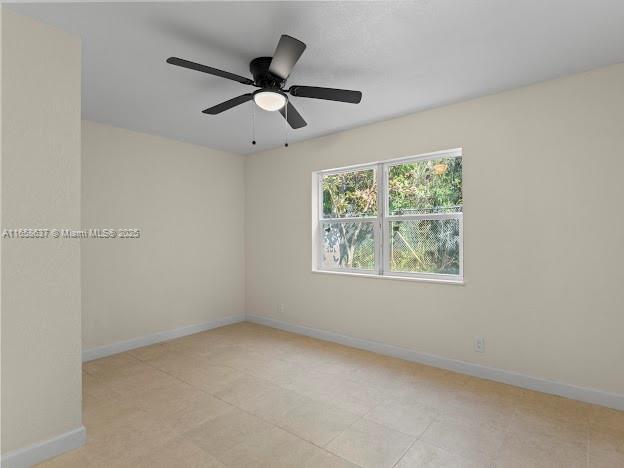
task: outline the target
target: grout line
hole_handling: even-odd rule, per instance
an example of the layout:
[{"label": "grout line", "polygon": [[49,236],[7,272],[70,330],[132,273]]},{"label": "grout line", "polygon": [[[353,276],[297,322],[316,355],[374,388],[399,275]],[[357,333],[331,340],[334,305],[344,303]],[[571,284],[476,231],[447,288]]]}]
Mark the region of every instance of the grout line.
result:
[{"label": "grout line", "polygon": [[397,467],[400,462],[414,445],[419,441],[423,438],[422,437],[425,433],[430,427],[432,425],[438,420],[439,416],[439,412],[436,413],[438,413],[426,427],[421,433],[410,445],[397,460],[393,466],[392,468],[393,468]]},{"label": "grout line", "polygon": [[405,456],[410,449],[414,446],[419,439],[415,439],[400,456],[392,466],[392,468],[394,468],[398,466],[398,465]]},{"label": "grout line", "polygon": [[360,417],[350,424],[337,434],[332,437],[324,446],[325,447],[329,446],[331,443],[343,434],[353,426],[364,419],[364,416],[360,416]]}]

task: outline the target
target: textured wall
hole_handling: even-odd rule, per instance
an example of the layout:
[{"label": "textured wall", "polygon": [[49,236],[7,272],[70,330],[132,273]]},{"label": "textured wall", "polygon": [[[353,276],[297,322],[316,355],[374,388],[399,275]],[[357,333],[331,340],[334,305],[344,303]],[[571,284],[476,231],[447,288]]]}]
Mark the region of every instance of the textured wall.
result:
[{"label": "textured wall", "polygon": [[[2,8],[2,193],[2,228],[80,228],[80,126],[81,52],[79,39]],[[53,437],[81,426],[81,339],[80,248],[77,240],[49,239],[3,239],[1,272],[2,354],[2,449],[4,453]]]},{"label": "textured wall", "polygon": [[139,228],[141,233],[140,239],[87,239],[82,241],[83,307],[83,350],[129,339],[244,313],[244,157],[149,135],[84,121],[83,125],[82,186],[82,228]]}]

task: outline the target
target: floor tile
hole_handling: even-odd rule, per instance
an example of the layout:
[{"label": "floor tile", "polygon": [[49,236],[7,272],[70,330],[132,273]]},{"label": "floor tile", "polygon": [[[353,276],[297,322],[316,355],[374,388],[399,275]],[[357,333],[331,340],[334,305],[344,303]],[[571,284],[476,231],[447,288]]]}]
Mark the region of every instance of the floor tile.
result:
[{"label": "floor tile", "polygon": [[112,430],[117,426],[122,425],[134,419],[141,418],[147,414],[138,407],[135,402],[127,400],[108,400],[89,404],[83,409],[82,416],[82,421],[87,430],[88,438]]},{"label": "floor tile", "polygon": [[145,413],[138,413],[131,417],[119,418],[112,422],[106,430],[92,431],[87,426],[87,441],[85,447],[85,452],[91,464],[98,466],[117,466],[124,465],[128,460],[145,455],[161,447],[177,437],[177,433]]},{"label": "floor tile", "polygon": [[608,428],[620,431],[624,431],[624,411],[617,410],[596,405],[592,405],[588,411],[589,421],[590,425],[600,427]]},{"label": "floor tile", "polygon": [[254,435],[264,433],[273,429],[273,426],[262,420],[239,409],[234,408],[229,411],[211,420],[204,423],[185,434],[193,443],[220,459],[224,457],[226,453],[238,445],[244,442]]},{"label": "floor tile", "polygon": [[364,467],[372,467],[376,468],[391,467],[399,460],[415,440],[415,438],[368,420],[361,420],[347,429],[326,446],[329,451],[351,462]]},{"label": "floor tile", "polygon": [[382,391],[376,388],[368,386],[346,379],[336,381],[326,387],[320,392],[316,394],[316,398],[326,402],[340,407],[354,413],[362,415],[367,413],[375,407],[384,402],[387,398]]},{"label": "floor tile", "polygon": [[403,386],[399,389],[390,390],[386,393],[391,401],[400,401],[406,403],[419,403],[440,410],[448,406],[454,402],[456,398],[456,389],[447,388],[444,384],[428,382],[429,381],[419,381],[407,386]]},{"label": "floor tile", "polygon": [[597,427],[592,427],[589,431],[589,444],[588,455],[589,467],[596,468],[624,467],[624,431],[609,428]]},{"label": "floor tile", "polygon": [[249,323],[240,323],[129,351],[83,364],[83,422],[87,429],[87,445],[42,464],[47,467],[209,467],[384,467],[496,466],[609,467],[624,466],[624,412],[468,376]]},{"label": "floor tile", "polygon": [[553,467],[570,468],[585,467],[587,463],[587,443],[558,437],[554,435],[549,436],[542,433],[521,432],[511,431],[507,435],[496,459],[496,465],[501,467],[536,468],[549,468]]},{"label": "floor tile", "polygon": [[474,461],[458,455],[453,454],[443,449],[418,441],[416,441],[395,467],[398,468],[483,468],[483,465]]},{"label": "floor tile", "polygon": [[589,404],[553,395],[526,390],[522,398],[519,399],[518,405],[553,418],[579,424],[586,424],[589,419],[589,415],[591,408]]},{"label": "floor tile", "polygon": [[217,347],[224,342],[223,337],[211,331],[202,332],[161,343],[171,351],[180,352],[178,351],[200,354],[214,350]]},{"label": "floor tile", "polygon": [[249,376],[243,375],[242,377],[232,380],[230,384],[218,391],[214,392],[214,396],[231,404],[240,408],[244,408],[248,406],[252,400],[256,400],[263,397],[266,394],[275,391],[275,386],[269,382]]},{"label": "floor tile", "polygon": [[212,394],[225,390],[236,381],[246,376],[245,374],[237,370],[224,366],[212,364],[190,365],[182,364],[167,372],[175,377],[195,387]]},{"label": "floor tile", "polygon": [[255,431],[248,433],[246,438],[219,457],[228,466],[250,467],[255,466],[277,467],[282,466],[294,466],[295,460],[303,458],[311,445],[291,434],[274,426],[270,426],[261,431]]},{"label": "floor tile", "polygon": [[181,349],[173,351],[168,348],[168,352],[153,357],[146,361],[140,361],[144,364],[162,371],[168,373],[176,369],[181,366],[194,367],[199,367],[208,357],[186,349]]},{"label": "floor tile", "polygon": [[486,421],[473,421],[445,416],[441,416],[430,425],[421,438],[422,441],[442,448],[452,453],[485,463],[489,463],[493,460],[502,444],[505,436],[506,426]]},{"label": "floor tile", "polygon": [[121,353],[115,355],[87,362],[83,364],[84,371],[89,374],[104,379],[113,376],[117,377],[125,375],[131,375],[138,370],[144,368],[145,366],[141,361],[128,353]]},{"label": "floor tile", "polygon": [[284,459],[284,466],[294,468],[358,468],[358,466],[323,449],[313,446],[304,452],[297,453],[296,457],[288,456]]},{"label": "floor tile", "polygon": [[293,391],[281,388],[276,386],[272,386],[267,390],[248,400],[244,400],[240,405],[241,408],[264,419],[273,422],[281,421],[289,412],[306,404],[310,399]]},{"label": "floor tile", "polygon": [[468,379],[462,387],[463,391],[473,393],[477,395],[495,397],[501,399],[510,399],[517,400],[525,397],[527,390],[510,385],[489,380],[473,377],[469,377]]},{"label": "floor tile", "polygon": [[454,391],[439,407],[441,414],[471,421],[481,421],[504,425],[508,424],[511,420],[518,405],[512,399],[491,393],[481,393],[470,390],[466,391],[462,389]]},{"label": "floor tile", "polygon": [[366,418],[391,428],[413,436],[419,437],[435,419],[438,415],[438,411],[421,403],[409,403],[393,401],[388,402],[378,406],[365,416]]},{"label": "floor tile", "polygon": [[190,388],[182,392],[160,395],[147,396],[144,400],[136,402],[137,406],[146,411],[163,424],[179,432],[185,432],[230,411],[232,406],[200,390]]},{"label": "floor tile", "polygon": [[510,431],[539,434],[545,437],[556,437],[560,440],[568,440],[582,443],[587,440],[588,428],[588,423],[584,420],[577,421],[573,419],[560,418],[548,411],[540,411],[539,407],[526,408],[520,407],[516,410],[510,425]]},{"label": "floor tile", "polygon": [[95,376],[83,372],[82,381],[82,390],[83,406],[93,404],[104,401],[109,401],[121,399],[121,395],[106,385],[104,381]]},{"label": "floor tile", "polygon": [[148,361],[161,356],[171,351],[166,344],[160,343],[155,344],[131,350],[127,353],[142,361]]},{"label": "floor tile", "polygon": [[144,366],[137,369],[132,374],[111,375],[105,383],[110,388],[117,393],[123,398],[129,398],[138,397],[147,393],[154,393],[185,387],[184,383],[168,374],[157,369],[148,366]]},{"label": "floor tile", "polygon": [[174,467],[187,468],[227,468],[218,459],[185,438],[177,438],[166,444],[162,447],[144,455],[135,458],[129,461],[128,466],[135,468],[170,468]]},{"label": "floor tile", "polygon": [[360,418],[360,416],[338,407],[326,403],[315,401],[310,401],[300,406],[291,410],[277,420],[278,425],[302,438],[311,442],[319,446],[324,446]]}]

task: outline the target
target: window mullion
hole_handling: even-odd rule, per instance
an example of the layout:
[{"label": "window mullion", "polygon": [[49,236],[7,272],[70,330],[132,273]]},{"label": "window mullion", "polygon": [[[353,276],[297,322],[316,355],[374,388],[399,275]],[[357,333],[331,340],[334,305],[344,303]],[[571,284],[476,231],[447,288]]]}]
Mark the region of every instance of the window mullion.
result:
[{"label": "window mullion", "polygon": [[323,248],[324,244],[323,236],[324,234],[322,221],[323,215],[324,198],[323,185],[323,176],[320,172],[318,175],[317,182],[318,204],[317,208],[318,212],[317,215],[318,221],[317,232],[318,240],[316,260],[317,260],[317,268],[323,268]]},{"label": "window mullion", "polygon": [[435,220],[458,219],[463,219],[463,212],[452,212],[450,213],[436,213],[416,214],[398,215],[386,216],[385,219],[387,221],[398,221],[421,220]]},{"label": "window mullion", "polygon": [[387,219],[389,212],[389,198],[388,175],[388,163],[381,163],[383,176],[382,180],[384,201],[383,208],[383,216],[382,221],[383,233],[383,241],[384,241],[382,253],[383,257],[383,270],[382,274],[387,275],[390,271],[390,251],[392,239],[390,229],[389,231]]},{"label": "window mullion", "polygon": [[321,218],[318,220],[322,223],[346,223],[369,222],[374,222],[379,218],[376,216],[367,216],[365,217],[353,217],[331,218]]},{"label": "window mullion", "polygon": [[375,239],[376,257],[376,265],[378,275],[383,275],[384,269],[384,229],[383,222],[385,202],[384,175],[384,167],[381,163],[377,165],[376,177],[377,175],[377,214],[376,225],[377,235]]}]

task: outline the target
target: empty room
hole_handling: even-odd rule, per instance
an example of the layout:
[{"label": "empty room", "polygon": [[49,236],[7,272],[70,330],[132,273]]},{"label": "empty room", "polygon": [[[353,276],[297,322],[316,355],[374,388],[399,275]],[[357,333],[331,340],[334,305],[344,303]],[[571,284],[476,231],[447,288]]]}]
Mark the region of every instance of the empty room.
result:
[{"label": "empty room", "polygon": [[96,467],[217,468],[624,467],[624,2],[617,0],[413,0],[407,1],[91,2],[1,2],[0,7],[0,163],[1,467],[83,468]]}]

